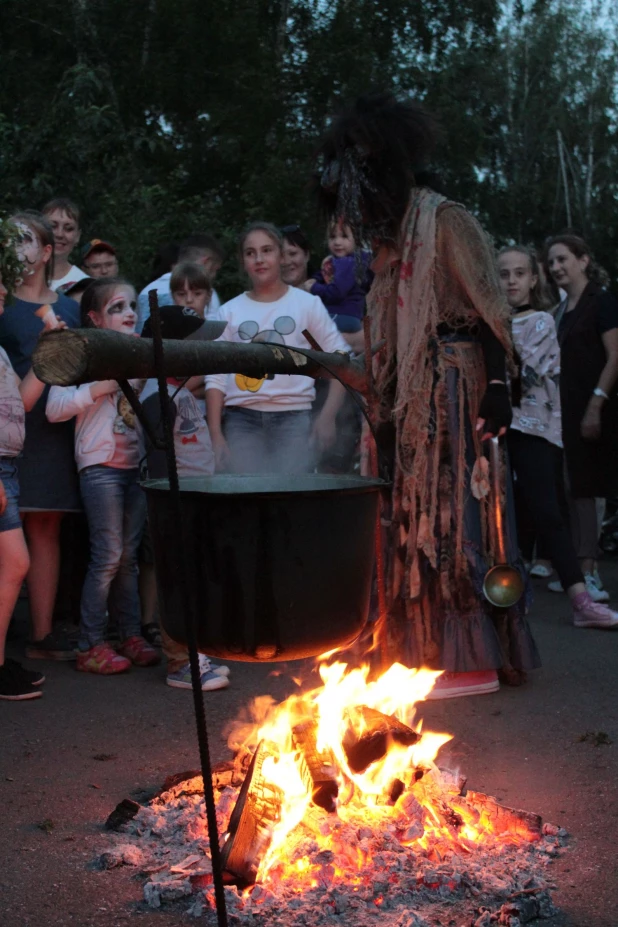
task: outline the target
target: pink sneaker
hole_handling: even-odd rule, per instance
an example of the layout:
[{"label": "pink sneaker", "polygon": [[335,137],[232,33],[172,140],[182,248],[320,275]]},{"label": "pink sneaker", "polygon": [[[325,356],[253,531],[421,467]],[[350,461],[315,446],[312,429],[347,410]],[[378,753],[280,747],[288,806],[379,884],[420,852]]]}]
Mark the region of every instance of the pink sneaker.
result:
[{"label": "pink sneaker", "polygon": [[573,613],[573,623],[575,627],[609,629],[618,628],[618,613],[612,610],[605,604],[594,601],[587,590],[580,593],[572,599]]},{"label": "pink sneaker", "polygon": [[437,679],[434,687],[425,698],[429,700],[434,700],[493,693],[499,690],[499,682],[497,672],[494,670],[458,673],[445,672]]},{"label": "pink sneaker", "polygon": [[131,661],[120,655],[105,641],[85,651],[78,651],[76,661],[76,667],[78,671],[107,675],[121,673],[130,669]]},{"label": "pink sneaker", "polygon": [[132,663],[137,666],[144,667],[157,665],[161,660],[161,653],[149,644],[147,640],[140,636],[133,636],[124,640],[117,648],[119,654],[128,659]]}]

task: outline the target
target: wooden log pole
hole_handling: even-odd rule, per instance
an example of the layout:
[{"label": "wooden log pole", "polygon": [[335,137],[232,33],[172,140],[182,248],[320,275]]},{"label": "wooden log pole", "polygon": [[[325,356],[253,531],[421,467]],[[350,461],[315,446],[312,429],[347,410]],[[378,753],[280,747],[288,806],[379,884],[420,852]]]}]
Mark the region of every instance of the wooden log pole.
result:
[{"label": "wooden log pole", "polygon": [[[269,374],[305,375],[314,378],[329,377],[330,368],[347,384],[358,391],[364,391],[366,382],[364,363],[345,354],[309,350],[302,352],[282,345],[253,343],[248,344],[227,342],[192,340],[164,340],[164,374],[168,377],[184,378],[195,375],[237,373],[259,379]],[[51,332],[41,338],[33,355],[33,366],[36,376],[45,383],[64,386],[108,379],[120,380],[147,379],[156,376],[152,339],[134,338],[108,330],[92,329],[70,329]]]}]

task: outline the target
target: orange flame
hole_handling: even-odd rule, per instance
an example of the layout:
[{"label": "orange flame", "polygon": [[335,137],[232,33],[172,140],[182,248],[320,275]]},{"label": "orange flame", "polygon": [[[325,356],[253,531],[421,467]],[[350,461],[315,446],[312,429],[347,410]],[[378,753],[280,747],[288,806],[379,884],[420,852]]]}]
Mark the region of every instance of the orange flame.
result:
[{"label": "orange flame", "polygon": [[[362,706],[396,718],[408,727],[413,728],[417,703],[427,697],[440,673],[426,669],[409,669],[396,662],[376,680],[369,680],[369,666],[351,670],[343,662],[323,663],[318,668],[324,685],[304,693],[294,695],[278,705],[268,696],[257,698],[251,707],[252,722],[236,724],[229,742],[231,747],[237,750],[241,744],[253,750],[259,741],[267,741],[269,756],[263,767],[263,775],[268,782],[279,787],[284,797],[279,820],[274,827],[269,851],[259,868],[258,881],[264,881],[272,868],[308,885],[319,876],[304,856],[289,862],[288,838],[306,818],[311,804],[311,798],[301,774],[292,735],[294,726],[311,718],[316,724],[318,750],[334,756],[339,793],[337,816],[340,822],[355,822],[359,815],[372,827],[382,827],[386,817],[396,815],[395,808],[388,798],[393,782],[398,779],[405,787],[410,787],[416,768],[432,769],[440,747],[452,738],[449,734],[423,732],[417,743],[407,747],[392,741],[384,757],[373,763],[361,774],[350,769],[343,743],[345,734],[350,725],[351,711]],[[328,821],[315,836],[320,846],[327,851],[334,844]],[[345,860],[359,870],[366,864],[365,853],[351,847]],[[333,877],[344,874],[334,867]],[[429,805],[428,818],[432,818],[432,809]],[[429,826],[440,826],[438,819]]]}]

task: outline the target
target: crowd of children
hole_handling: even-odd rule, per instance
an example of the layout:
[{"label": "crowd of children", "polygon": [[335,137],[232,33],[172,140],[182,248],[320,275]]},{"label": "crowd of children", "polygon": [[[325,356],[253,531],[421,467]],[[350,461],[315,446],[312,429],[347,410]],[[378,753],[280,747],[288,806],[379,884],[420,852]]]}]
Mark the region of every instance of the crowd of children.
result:
[{"label": "crowd of children", "polygon": [[[119,254],[108,240],[92,239],[81,248],[81,268],[70,263],[80,239],[80,210],[70,200],[55,198],[39,213],[25,209],[0,225],[0,700],[39,699],[44,676],[5,656],[7,630],[24,580],[28,591],[31,631],[25,654],[32,659],[74,660],[78,671],[109,675],[158,664],[164,652],[169,687],[191,688],[188,652],[159,628],[145,498],[139,480],[167,476],[166,457],[150,440],[163,429],[156,380],[134,382],[149,428],[146,434],[114,380],[49,389],[31,371],[31,357],[40,337],[53,328],[94,326],[130,337],[152,337],[148,292],[157,291],[164,339],[198,338],[206,318],[225,322],[221,341],[310,347],[305,331],[326,351],[362,351],[365,299],[373,279],[370,253],[341,220],[328,223],[328,253],[317,272],[310,273],[310,245],[298,226],[277,227],[267,222],[252,222],[239,237],[239,259],[250,287],[222,305],[212,284],[225,255],[214,237],[199,233],[161,251],[152,267],[153,281],[138,294],[132,284],[119,276]],[[560,350],[555,321],[541,297],[540,268],[528,249],[514,246],[501,250],[497,261],[504,294],[513,312],[513,338],[520,362],[520,377],[512,383],[515,418],[507,440],[520,498],[534,518],[536,535],[571,600],[577,627],[618,627],[618,615],[605,605],[595,569],[590,511],[577,508],[577,471],[572,471],[569,513],[560,495],[562,437],[559,382]],[[337,380],[325,381],[317,401],[314,380],[301,376],[249,377],[241,373],[167,380],[179,476],[204,477],[222,470],[235,473],[302,473],[343,458],[327,456],[344,432],[354,453],[361,427],[353,402],[349,429],[345,424],[346,392]],[[78,628],[61,628],[53,620],[61,558],[72,554],[59,544],[62,518],[83,512],[87,521],[89,558],[82,585]],[[577,254],[579,244],[557,239],[548,249],[548,268],[557,283],[577,301],[587,293],[592,260]],[[618,326],[617,306],[595,290],[603,321],[601,335],[609,358]],[[229,669],[200,656],[202,690],[221,689],[229,684]],[[585,409],[590,433],[600,427],[600,410],[616,385],[608,374]],[[567,522],[579,512],[586,538],[576,550]],[[593,379],[606,370],[599,357]],[[565,339],[564,312],[557,321]]]}]

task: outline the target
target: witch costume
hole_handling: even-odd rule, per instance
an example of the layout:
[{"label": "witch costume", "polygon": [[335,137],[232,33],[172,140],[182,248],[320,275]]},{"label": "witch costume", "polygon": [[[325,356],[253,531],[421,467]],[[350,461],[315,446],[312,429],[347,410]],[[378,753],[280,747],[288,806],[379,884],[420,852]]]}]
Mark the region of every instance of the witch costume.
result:
[{"label": "witch costume", "polygon": [[[477,673],[503,668],[518,673],[541,664],[525,615],[526,598],[511,609],[495,609],[483,598],[483,578],[493,563],[488,467],[476,426],[477,416],[486,421],[482,432],[495,435],[510,424],[511,413],[506,384],[506,364],[512,353],[508,309],[500,294],[492,250],[478,223],[465,209],[419,183],[418,164],[426,156],[431,128],[426,112],[418,104],[398,102],[390,93],[364,96],[334,121],[322,145],[318,196],[322,209],[350,224],[357,241],[371,239],[380,259],[367,301],[374,345],[383,340],[386,346],[374,357],[374,377],[377,396],[377,430],[393,461],[390,510],[382,513],[386,588],[387,655],[409,666],[426,666],[458,673]],[[507,557],[512,564],[517,562],[512,495],[503,465],[503,503],[506,507]]]},{"label": "witch costume", "polygon": [[[379,398],[379,423],[394,423],[396,447],[392,499],[386,546],[390,648],[402,662],[412,666],[426,665],[457,672],[497,669],[507,664],[521,671],[541,665],[524,613],[525,601],[506,611],[493,609],[482,595],[483,579],[492,562],[487,467],[475,425],[487,384],[483,342],[494,336],[507,352],[511,349],[507,313],[499,294],[490,248],[479,225],[463,208],[428,189],[415,188],[402,227],[400,251],[377,277],[368,300],[375,341],[386,340],[385,350],[375,360],[375,375]],[[507,540],[509,561],[517,561],[517,541],[510,530]],[[507,526],[513,525],[511,492],[507,493]]]}]

